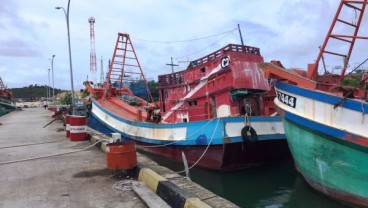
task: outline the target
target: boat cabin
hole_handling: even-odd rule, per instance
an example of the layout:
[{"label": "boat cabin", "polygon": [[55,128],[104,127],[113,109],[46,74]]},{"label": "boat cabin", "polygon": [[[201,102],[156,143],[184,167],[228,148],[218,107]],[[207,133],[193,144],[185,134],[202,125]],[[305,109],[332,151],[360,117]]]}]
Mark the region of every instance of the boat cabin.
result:
[{"label": "boat cabin", "polygon": [[192,61],[185,70],[173,73],[158,76],[159,88],[159,97],[162,122],[166,122],[171,123],[197,121],[220,117],[237,116],[246,114],[250,116],[269,115],[275,112],[273,105],[273,100],[275,93],[271,89],[270,83],[264,78],[264,74],[259,65],[264,62],[263,58],[260,53],[260,49],[255,47],[230,44],[202,58]]}]

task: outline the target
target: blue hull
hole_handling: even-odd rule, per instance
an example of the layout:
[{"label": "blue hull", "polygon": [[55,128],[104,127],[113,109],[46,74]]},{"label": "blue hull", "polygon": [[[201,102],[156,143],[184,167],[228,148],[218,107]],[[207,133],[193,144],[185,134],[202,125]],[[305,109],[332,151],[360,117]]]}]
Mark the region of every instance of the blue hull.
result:
[{"label": "blue hull", "polygon": [[[114,132],[120,133],[122,138],[136,141],[138,150],[157,155],[176,161],[182,161],[182,152],[184,152],[189,164],[195,164],[199,167],[225,171],[245,168],[266,163],[289,159],[290,155],[284,134],[275,132],[267,134],[267,129],[276,129],[282,122],[280,117],[251,117],[250,120],[254,127],[258,129],[258,136],[257,141],[250,142],[243,139],[240,132],[244,125],[244,117],[229,117],[203,121],[172,124],[155,124],[143,122],[134,122],[117,116],[102,107],[94,101],[89,125],[93,128],[101,132],[108,134]],[[259,126],[264,127],[260,130]]]}]

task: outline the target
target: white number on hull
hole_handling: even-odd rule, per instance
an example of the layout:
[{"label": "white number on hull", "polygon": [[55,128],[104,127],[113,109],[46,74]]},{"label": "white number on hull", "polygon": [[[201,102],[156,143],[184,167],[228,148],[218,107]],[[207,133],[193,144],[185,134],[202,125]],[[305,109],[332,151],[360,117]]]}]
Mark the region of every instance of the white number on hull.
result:
[{"label": "white number on hull", "polygon": [[293,108],[295,108],[296,102],[296,98],[292,96],[288,95],[284,93],[280,92],[277,91],[277,97],[279,101]]}]

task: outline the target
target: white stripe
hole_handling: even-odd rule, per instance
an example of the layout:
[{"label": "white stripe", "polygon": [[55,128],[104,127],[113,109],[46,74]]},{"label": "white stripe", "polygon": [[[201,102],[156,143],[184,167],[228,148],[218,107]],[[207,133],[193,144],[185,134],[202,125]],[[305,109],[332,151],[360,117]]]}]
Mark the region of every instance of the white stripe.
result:
[{"label": "white stripe", "polygon": [[70,126],[70,133],[86,133],[87,131],[87,126]]},{"label": "white stripe", "polygon": [[148,139],[163,140],[176,141],[185,139],[187,131],[186,127],[180,127],[172,128],[171,125],[167,125],[167,128],[159,128],[141,127],[125,123],[114,118],[110,116],[104,112],[97,106],[93,104],[92,110],[95,115],[104,122],[108,125],[120,131],[132,136],[143,137]]},{"label": "white stripe", "polygon": [[207,83],[208,79],[208,77],[215,73],[216,73],[221,69],[222,69],[221,65],[219,64],[217,67],[208,74],[200,79],[200,81],[198,85],[192,90],[182,99],[169,111],[162,117],[163,122],[164,121],[174,112],[185,103],[183,102],[188,98],[189,98],[199,90]]},{"label": "white stripe", "polygon": [[351,133],[362,136],[368,138],[367,124],[367,120],[362,112],[355,111],[339,106],[335,110],[333,104],[326,103],[296,94],[295,94],[278,89],[276,90],[285,94],[293,96],[297,98],[295,109],[280,102],[276,97],[274,101],[276,105],[284,110],[294,114],[313,121],[319,123]]}]

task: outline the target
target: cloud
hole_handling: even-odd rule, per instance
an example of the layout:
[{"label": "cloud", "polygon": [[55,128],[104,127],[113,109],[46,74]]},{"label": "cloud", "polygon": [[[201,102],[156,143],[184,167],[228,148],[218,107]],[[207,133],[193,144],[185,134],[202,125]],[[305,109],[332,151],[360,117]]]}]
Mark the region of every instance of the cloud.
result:
[{"label": "cloud", "polygon": [[[97,61],[97,78],[100,73],[100,60],[103,56],[104,70],[106,74],[108,59],[111,59],[116,41],[117,32],[130,33],[139,60],[146,76],[157,80],[157,75],[171,72],[171,67],[166,65],[174,57],[174,62],[181,65],[174,70],[185,70],[188,61],[200,58],[231,43],[240,44],[239,31],[234,31],[230,34],[191,42],[173,43],[155,43],[138,40],[138,38],[149,40],[166,41],[192,39],[221,33],[235,28],[240,24],[245,44],[260,48],[265,60],[279,59],[287,66],[294,66],[305,67],[316,58],[320,46],[323,41],[339,2],[335,0],[316,1],[304,0],[249,0],[245,1],[235,0],[224,1],[216,0],[210,1],[181,0],[175,1],[165,0],[145,1],[147,0],[127,1],[71,0],[70,11],[70,31],[72,54],[72,62],[75,88],[81,88],[84,80],[89,73],[90,39],[89,17],[95,17],[95,45]],[[59,88],[70,89],[70,72],[67,36],[65,16],[62,10],[56,10],[54,6],[61,6],[67,9],[67,0],[54,0],[50,1],[40,0],[25,1],[19,0],[0,0],[0,72],[0,76],[6,76],[2,79],[10,85],[35,84],[47,84],[47,70],[51,67],[50,58],[54,53],[55,86]],[[365,55],[365,47],[357,46],[360,50],[359,54]],[[33,73],[24,73],[28,71],[39,71],[37,76]],[[354,13],[347,15],[354,19]],[[361,27],[362,31],[368,29]]]},{"label": "cloud", "polygon": [[35,42],[35,35],[34,28],[29,23],[26,19],[21,18],[18,14],[19,6],[12,1],[2,1],[0,8],[0,27],[3,32],[0,35],[0,56],[17,57],[31,56],[30,57],[36,56],[39,54],[38,49],[34,46]]},{"label": "cloud", "polygon": [[38,51],[22,40],[20,39],[10,39],[6,40],[0,41],[0,56],[17,57],[34,57],[39,55]]}]

